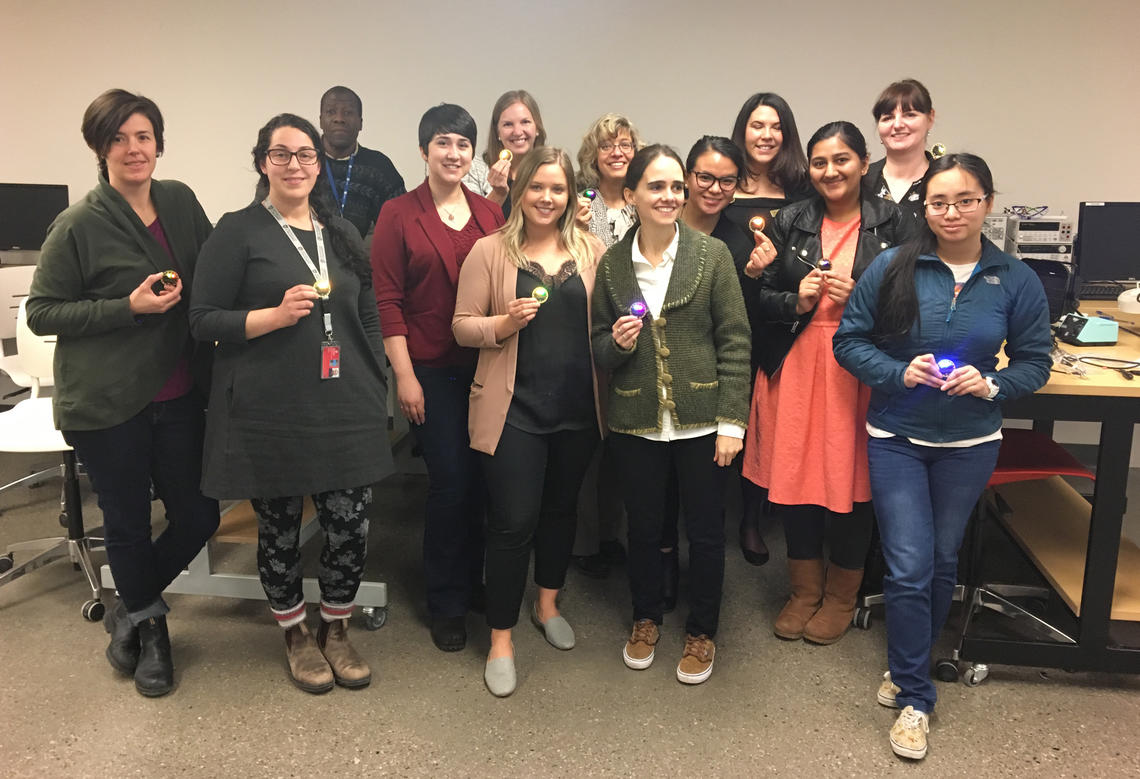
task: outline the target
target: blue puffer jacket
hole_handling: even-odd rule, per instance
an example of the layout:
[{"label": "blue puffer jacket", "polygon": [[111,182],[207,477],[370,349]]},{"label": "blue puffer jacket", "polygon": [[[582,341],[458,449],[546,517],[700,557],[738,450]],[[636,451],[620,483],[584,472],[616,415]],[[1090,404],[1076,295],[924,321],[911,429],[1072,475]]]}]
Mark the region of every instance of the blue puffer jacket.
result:
[{"label": "blue puffer jacket", "polygon": [[[920,316],[906,337],[881,340],[873,335],[882,277],[899,250],[893,247],[879,255],[859,280],[847,304],[832,346],[838,363],[873,390],[867,421],[876,427],[901,436],[942,443],[989,435],[1001,427],[1000,401],[1033,393],[1049,380],[1052,342],[1047,302],[1041,282],[1030,269],[983,237],[983,256],[955,302],[953,274],[935,254],[921,254],[914,269]],[[982,375],[995,378],[1000,390],[994,402],[971,395],[953,396],[922,384],[908,390],[903,383],[904,370],[915,356],[926,353],[953,360],[957,366],[974,365]],[[1005,341],[1009,366],[997,371],[997,354]]]}]

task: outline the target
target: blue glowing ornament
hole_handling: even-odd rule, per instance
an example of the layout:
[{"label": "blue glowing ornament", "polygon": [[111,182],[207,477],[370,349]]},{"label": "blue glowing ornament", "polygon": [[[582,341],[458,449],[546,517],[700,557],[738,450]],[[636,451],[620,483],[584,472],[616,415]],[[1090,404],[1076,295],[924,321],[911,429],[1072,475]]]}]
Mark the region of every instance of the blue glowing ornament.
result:
[{"label": "blue glowing ornament", "polygon": [[647,304],[642,301],[637,301],[630,305],[629,310],[629,314],[639,318],[644,317],[648,310]]},{"label": "blue glowing ornament", "polygon": [[956,369],[955,363],[951,360],[947,358],[942,359],[937,361],[937,366],[943,379],[948,379],[949,375]]}]

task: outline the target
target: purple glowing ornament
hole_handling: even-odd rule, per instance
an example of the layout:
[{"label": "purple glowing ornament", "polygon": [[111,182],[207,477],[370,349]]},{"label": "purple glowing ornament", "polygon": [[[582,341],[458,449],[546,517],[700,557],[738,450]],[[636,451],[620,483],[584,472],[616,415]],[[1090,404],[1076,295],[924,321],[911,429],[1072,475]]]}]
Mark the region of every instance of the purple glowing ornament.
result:
[{"label": "purple glowing ornament", "polygon": [[637,301],[629,306],[629,314],[638,318],[644,317],[648,310],[647,304],[642,301]]}]

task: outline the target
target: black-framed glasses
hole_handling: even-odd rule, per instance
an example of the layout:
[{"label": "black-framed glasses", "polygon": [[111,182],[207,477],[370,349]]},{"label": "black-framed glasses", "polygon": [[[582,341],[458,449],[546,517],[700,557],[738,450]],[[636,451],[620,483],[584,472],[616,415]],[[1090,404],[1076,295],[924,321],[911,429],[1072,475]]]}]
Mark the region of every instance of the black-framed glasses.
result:
[{"label": "black-framed glasses", "polygon": [[632,142],[628,140],[622,140],[616,143],[608,141],[602,142],[598,144],[598,149],[603,153],[611,153],[615,147],[623,153],[629,154],[635,150]]},{"label": "black-framed glasses", "polygon": [[985,199],[984,197],[970,197],[951,202],[940,201],[924,202],[924,206],[930,215],[939,216],[945,215],[951,206],[955,207],[959,214],[966,214],[971,213],[977,210]]},{"label": "black-framed glasses", "polygon": [[310,166],[316,164],[319,159],[319,153],[317,149],[310,147],[304,147],[294,152],[285,149],[277,148],[269,149],[267,153],[267,158],[273,165],[284,166],[289,164],[292,157],[296,156],[298,162],[302,165]]},{"label": "black-framed glasses", "polygon": [[699,189],[704,190],[710,189],[714,182],[719,183],[720,189],[724,192],[731,192],[738,186],[739,178],[734,176],[716,177],[709,173],[701,171],[692,171]]}]

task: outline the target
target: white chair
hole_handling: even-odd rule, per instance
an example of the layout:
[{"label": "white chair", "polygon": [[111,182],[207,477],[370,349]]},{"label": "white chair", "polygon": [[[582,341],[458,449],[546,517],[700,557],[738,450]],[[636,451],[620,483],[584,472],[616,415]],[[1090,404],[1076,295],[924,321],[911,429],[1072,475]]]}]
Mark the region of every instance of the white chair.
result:
[{"label": "white chair", "polygon": [[21,394],[32,385],[32,378],[23,368],[18,353],[8,354],[3,342],[16,338],[17,328],[17,315],[20,302],[27,297],[35,270],[35,266],[11,265],[13,266],[0,266],[0,371],[8,375],[12,382],[23,389],[9,394],[6,398]]},{"label": "white chair", "polygon": [[[86,536],[83,525],[79,479],[75,453],[55,427],[51,397],[39,397],[39,389],[52,375],[51,369],[54,352],[55,338],[40,338],[29,331],[26,323],[25,303],[20,301],[17,322],[17,340],[24,367],[32,378],[33,397],[22,401],[9,411],[0,413],[0,452],[39,453],[60,453],[64,465],[16,481],[0,489],[6,489],[47,474],[61,473],[63,480],[63,495],[60,522],[67,530],[67,535],[12,544],[0,558],[0,587],[54,560],[67,557],[83,571],[91,588],[92,597],[82,606],[82,614],[87,620],[98,621],[103,615],[100,580],[90,557],[91,540]],[[16,552],[33,552],[32,558],[17,565],[14,558]]]}]

